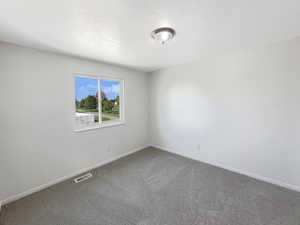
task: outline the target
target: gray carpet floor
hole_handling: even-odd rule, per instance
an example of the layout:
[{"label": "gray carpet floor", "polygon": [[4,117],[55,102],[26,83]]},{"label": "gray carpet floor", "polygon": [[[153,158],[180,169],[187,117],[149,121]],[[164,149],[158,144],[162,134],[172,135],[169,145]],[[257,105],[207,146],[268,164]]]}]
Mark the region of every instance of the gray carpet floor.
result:
[{"label": "gray carpet floor", "polygon": [[1,215],[0,221],[1,225],[300,225],[300,193],[295,192],[253,179],[202,163],[152,148],[148,148],[144,150],[97,169],[93,171],[94,177],[80,184],[76,184],[69,180],[5,206]]}]

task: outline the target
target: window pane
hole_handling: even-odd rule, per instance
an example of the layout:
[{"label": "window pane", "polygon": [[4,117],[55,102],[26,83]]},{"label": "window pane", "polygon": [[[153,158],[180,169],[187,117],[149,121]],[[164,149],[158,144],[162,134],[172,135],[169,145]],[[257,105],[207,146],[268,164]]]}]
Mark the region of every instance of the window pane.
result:
[{"label": "window pane", "polygon": [[75,123],[76,129],[82,129],[87,128],[94,127],[98,124],[99,120],[98,103],[98,80],[93,78],[80,77],[78,76],[76,77],[75,78],[75,100],[76,108]]},{"label": "window pane", "polygon": [[101,100],[102,106],[102,120],[103,122],[107,122],[120,119],[120,81],[108,80],[101,80],[101,94],[102,102]]}]

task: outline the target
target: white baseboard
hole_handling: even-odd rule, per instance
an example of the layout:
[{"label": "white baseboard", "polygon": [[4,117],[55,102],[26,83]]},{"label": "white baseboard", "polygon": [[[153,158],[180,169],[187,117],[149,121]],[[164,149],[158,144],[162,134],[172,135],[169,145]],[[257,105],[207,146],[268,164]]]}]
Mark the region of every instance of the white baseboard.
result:
[{"label": "white baseboard", "polygon": [[129,155],[144,149],[148,147],[150,147],[150,145],[147,145],[140,147],[112,158],[90,167],[82,169],[78,171],[63,177],[54,180],[48,183],[30,189],[26,191],[9,197],[1,201],[0,202],[0,213],[1,211],[1,205],[3,206],[7,204],[15,201],[22,198],[42,190],[59,183],[67,180],[74,177],[86,172],[87,172],[99,167],[112,162]]},{"label": "white baseboard", "polygon": [[271,178],[266,177],[239,169],[233,168],[219,164],[214,162],[210,162],[196,159],[188,155],[182,154],[177,152],[172,149],[156,145],[151,145],[151,147],[157,148],[162,150],[165,151],[172,153],[188,158],[201,162],[217,167],[224,169],[243,175],[262,181],[275,185],[291,190],[298,192],[300,192],[300,187],[296,185],[290,184]]}]

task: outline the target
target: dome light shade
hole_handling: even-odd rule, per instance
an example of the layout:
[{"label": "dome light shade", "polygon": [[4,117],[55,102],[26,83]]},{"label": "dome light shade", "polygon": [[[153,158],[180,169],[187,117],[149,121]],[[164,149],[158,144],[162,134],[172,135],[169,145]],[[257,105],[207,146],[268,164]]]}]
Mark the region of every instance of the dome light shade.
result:
[{"label": "dome light shade", "polygon": [[163,27],[156,29],[151,33],[151,37],[155,40],[159,42],[159,43],[163,45],[173,39],[176,33],[174,29],[167,27]]}]

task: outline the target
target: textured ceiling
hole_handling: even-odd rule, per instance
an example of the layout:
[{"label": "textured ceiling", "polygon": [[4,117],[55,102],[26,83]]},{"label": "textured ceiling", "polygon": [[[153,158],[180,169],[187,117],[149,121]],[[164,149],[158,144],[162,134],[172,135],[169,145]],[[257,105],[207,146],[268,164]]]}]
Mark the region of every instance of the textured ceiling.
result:
[{"label": "textured ceiling", "polygon": [[[292,38],[300,34],[300,0],[228,0],[224,1],[218,0],[104,0],[50,0],[46,1],[34,0],[10,0],[1,2],[0,13],[0,40],[30,47],[58,52],[101,61],[123,65],[140,70],[151,71],[197,60],[201,57],[234,49],[259,46],[269,43]],[[150,38],[151,30],[161,26],[170,26],[176,29],[177,35],[174,41],[165,46],[161,46]]]}]

